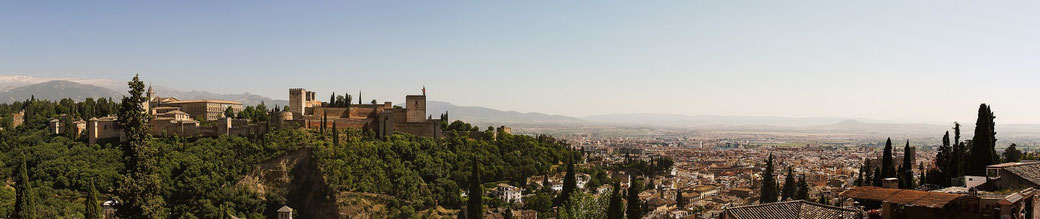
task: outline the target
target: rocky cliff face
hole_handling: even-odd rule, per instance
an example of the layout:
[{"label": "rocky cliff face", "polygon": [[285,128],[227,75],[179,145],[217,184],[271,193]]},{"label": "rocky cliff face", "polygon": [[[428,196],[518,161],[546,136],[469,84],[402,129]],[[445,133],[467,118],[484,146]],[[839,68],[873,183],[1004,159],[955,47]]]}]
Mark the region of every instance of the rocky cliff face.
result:
[{"label": "rocky cliff face", "polygon": [[265,197],[270,192],[286,198],[289,207],[295,209],[301,218],[343,218],[335,204],[337,203],[329,188],[312,158],[312,149],[304,148],[260,163],[255,170],[248,174],[239,181],[239,185],[252,189]]}]

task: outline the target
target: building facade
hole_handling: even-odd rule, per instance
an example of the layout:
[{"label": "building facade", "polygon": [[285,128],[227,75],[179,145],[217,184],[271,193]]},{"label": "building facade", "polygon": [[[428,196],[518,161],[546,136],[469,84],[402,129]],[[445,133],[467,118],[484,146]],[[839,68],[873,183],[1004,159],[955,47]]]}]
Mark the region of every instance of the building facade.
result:
[{"label": "building facade", "polygon": [[407,95],[405,107],[395,106],[390,102],[363,104],[351,104],[347,106],[332,106],[314,99],[315,93],[301,88],[289,88],[290,110],[291,115],[280,115],[275,123],[287,125],[295,124],[308,129],[330,128],[335,124],[337,128],[373,130],[378,136],[384,136],[397,132],[406,133],[414,135],[437,138],[442,137],[442,124],[441,117],[435,118],[426,114],[426,95]]}]

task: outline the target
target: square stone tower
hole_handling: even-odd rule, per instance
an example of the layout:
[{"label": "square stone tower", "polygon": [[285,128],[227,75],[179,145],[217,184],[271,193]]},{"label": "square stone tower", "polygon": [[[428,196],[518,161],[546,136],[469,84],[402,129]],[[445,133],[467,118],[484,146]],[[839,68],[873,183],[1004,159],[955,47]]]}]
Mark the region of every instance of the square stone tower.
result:
[{"label": "square stone tower", "polygon": [[298,113],[303,116],[305,109],[305,102],[307,99],[308,92],[302,88],[290,88],[289,91],[289,106],[290,112],[294,113]]},{"label": "square stone tower", "polygon": [[406,122],[413,123],[418,123],[425,122],[427,118],[426,115],[426,100],[425,95],[407,95],[406,98]]}]

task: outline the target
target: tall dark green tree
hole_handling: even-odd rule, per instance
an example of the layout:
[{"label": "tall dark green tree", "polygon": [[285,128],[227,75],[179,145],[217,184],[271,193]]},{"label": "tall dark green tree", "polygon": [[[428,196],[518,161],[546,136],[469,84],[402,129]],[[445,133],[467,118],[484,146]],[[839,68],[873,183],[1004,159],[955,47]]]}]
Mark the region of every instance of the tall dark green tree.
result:
[{"label": "tall dark green tree", "polygon": [[572,157],[568,162],[567,170],[564,180],[560,196],[559,194],[554,201],[554,206],[560,206],[564,204],[570,199],[570,197],[576,188],[576,178],[574,166],[574,160]]},{"label": "tall dark green tree", "polygon": [[331,92],[333,93],[331,94],[329,102],[328,102],[330,106],[334,106],[337,102],[335,92]]},{"label": "tall dark green tree", "polygon": [[798,178],[797,183],[797,191],[793,197],[793,199],[800,200],[809,200],[809,191],[810,189],[806,180],[806,178],[804,174]]},{"label": "tall dark green tree", "polygon": [[863,176],[865,172],[864,170],[865,170],[863,166],[862,165],[858,172],[856,181],[854,181],[854,185],[857,186],[863,186],[864,179]]},{"label": "tall dark green tree", "polygon": [[340,145],[339,140],[339,134],[337,130],[336,123],[337,122],[333,121],[332,127],[333,143],[335,146],[339,146]]},{"label": "tall dark green tree", "polygon": [[682,189],[677,189],[676,192],[676,206],[680,209],[685,209],[687,202],[686,198],[684,196],[683,198]]},{"label": "tall dark green tree", "polygon": [[551,185],[549,178],[547,174],[543,175],[543,180],[541,189],[542,191],[547,193],[552,192]]},{"label": "tall dark green tree", "polygon": [[901,176],[900,179],[902,180],[901,187],[904,189],[911,189],[915,187],[915,181],[913,173],[913,155],[910,153],[911,149],[908,139],[906,145],[904,148],[903,153],[904,155],[902,164],[900,168],[901,172]]},{"label": "tall dark green tree", "polygon": [[123,97],[117,122],[122,127],[127,141],[121,144],[122,155],[124,167],[122,180],[117,191],[120,203],[117,207],[117,212],[121,218],[133,219],[138,218],[164,218],[164,201],[161,195],[162,189],[155,156],[158,149],[148,144],[150,137],[148,123],[149,117],[143,108],[142,103],[147,99],[143,96],[144,84],[136,75],[129,83],[129,95]]},{"label": "tall dark green tree", "polygon": [[352,104],[352,96],[349,94],[345,94],[344,96],[344,100],[343,107],[346,107],[348,114],[349,112],[349,110]]},{"label": "tall dark green tree", "polygon": [[1011,144],[1010,146],[1005,149],[1002,155],[1003,155],[1004,162],[1016,162],[1020,161],[1023,155],[1022,151],[1018,150],[1016,144]]},{"label": "tall dark green tree", "polygon": [[609,204],[607,211],[607,215],[608,219],[624,219],[624,211],[622,193],[620,192],[621,188],[618,182],[613,183],[613,189]]},{"label": "tall dark green tree", "polygon": [[100,205],[99,198],[100,198],[97,190],[93,181],[89,182],[89,188],[87,191],[87,197],[84,203],[85,207],[84,215],[86,219],[103,219],[104,215],[102,209]]},{"label": "tall dark green tree", "polygon": [[323,111],[322,116],[321,126],[319,130],[319,131],[324,137],[326,126],[327,128],[327,113]]},{"label": "tall dark green tree", "polygon": [[769,203],[776,202],[779,194],[777,190],[778,188],[776,180],[774,175],[773,156],[774,155],[770,154],[767,160],[765,170],[763,174],[760,203]]},{"label": "tall dark green tree", "polygon": [[794,198],[796,194],[795,194],[797,190],[796,187],[796,182],[792,167],[789,166],[783,187],[781,195],[781,200],[787,200],[790,198]]},{"label": "tall dark green tree", "polygon": [[868,186],[872,185],[873,180],[872,161],[871,159],[867,158],[864,162],[863,166],[860,168],[864,170],[863,178],[863,182],[861,186]]},{"label": "tall dark green tree", "polygon": [[953,126],[954,132],[954,144],[962,142],[960,140],[961,135],[960,126],[960,125],[958,122],[954,122],[954,128]]},{"label": "tall dark green tree", "polygon": [[16,218],[25,219],[33,219],[37,218],[37,210],[38,204],[37,199],[38,197],[34,189],[31,185],[28,175],[27,166],[25,162],[23,161],[19,171],[19,179],[16,185],[16,197],[14,209]]},{"label": "tall dark green tree", "polygon": [[639,198],[638,194],[642,192],[642,181],[636,181],[630,186],[627,192],[627,197],[626,214],[626,218],[631,219],[641,219],[643,215],[642,207],[642,203]]},{"label": "tall dark green tree", "polygon": [[472,160],[472,166],[470,182],[468,194],[467,209],[467,218],[483,218],[482,214],[483,212],[483,207],[482,203],[483,191],[481,185],[479,163],[475,156]]},{"label": "tall dark green tree", "polygon": [[881,171],[881,176],[884,178],[896,177],[896,168],[894,164],[892,149],[892,143],[890,137],[886,141],[885,147],[883,153]]},{"label": "tall dark green tree", "polygon": [[995,164],[998,157],[995,151],[995,145],[996,141],[994,127],[994,121],[995,117],[992,112],[989,106],[985,104],[981,104],[978,111],[978,116],[975,129],[975,134],[972,140],[971,148],[969,154],[968,167],[965,171],[966,175],[984,176],[986,173],[986,166]]},{"label": "tall dark green tree", "polygon": [[963,176],[966,164],[967,158],[967,149],[964,143],[960,141],[960,123],[955,122],[953,127],[954,131],[954,135],[953,148],[948,166],[949,171],[946,175],[947,178],[951,178]]},{"label": "tall dark green tree", "polygon": [[947,180],[940,180],[938,179],[948,178],[947,176],[953,171],[950,167],[950,163],[952,162],[953,150],[950,140],[950,135],[948,131],[944,134],[942,140],[942,144],[937,150],[934,166],[940,171],[938,172],[928,172],[930,179],[927,180],[931,183],[940,183],[936,185],[943,186],[949,186],[948,183],[942,183],[942,181],[949,181]]},{"label": "tall dark green tree", "polygon": [[880,174],[882,174],[880,168],[875,168],[874,173],[872,179],[872,186],[877,186],[879,187],[883,185],[883,181],[884,177]]}]

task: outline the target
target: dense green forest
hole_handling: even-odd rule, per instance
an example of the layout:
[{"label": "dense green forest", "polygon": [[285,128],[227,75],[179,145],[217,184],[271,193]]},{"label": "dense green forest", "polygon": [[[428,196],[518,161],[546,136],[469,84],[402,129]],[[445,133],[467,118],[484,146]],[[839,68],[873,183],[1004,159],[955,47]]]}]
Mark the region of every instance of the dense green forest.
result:
[{"label": "dense green forest", "polygon": [[[501,182],[524,186],[526,177],[549,174],[570,158],[577,158],[581,153],[570,149],[566,143],[547,136],[530,136],[496,133],[497,137],[472,138],[457,132],[476,129],[468,124],[456,121],[451,128],[446,125],[450,138],[434,139],[401,134],[378,138],[370,130],[327,130],[277,129],[259,136],[244,137],[228,136],[211,138],[148,137],[146,146],[156,151],[154,157],[161,189],[157,192],[165,203],[161,210],[171,218],[220,218],[226,213],[249,218],[272,217],[276,209],[286,204],[293,206],[289,192],[276,189],[262,192],[239,183],[245,176],[259,168],[258,164],[276,157],[304,149],[312,151],[311,156],[328,190],[323,193],[331,198],[342,192],[369,193],[391,196],[395,198],[386,211],[387,217],[404,217],[426,209],[460,209],[465,201],[460,192],[471,184],[470,173],[474,159],[479,163],[480,179],[485,189]],[[0,105],[0,117],[4,130],[0,132],[0,179],[5,179],[0,187],[0,217],[11,217],[15,215],[16,188],[22,188],[19,169],[24,164],[28,188],[32,188],[37,218],[83,218],[88,208],[88,196],[93,185],[100,194],[97,202],[118,199],[118,189],[125,172],[123,153],[119,142],[88,145],[82,136],[71,133],[53,134],[46,131],[47,122],[52,119],[70,121],[118,113],[119,104],[107,99],[75,102],[70,99],[53,101],[31,99],[26,101]],[[580,169],[596,176],[599,185],[608,183],[602,169]],[[26,113],[23,125],[14,128],[11,114],[22,110]],[[551,210],[537,199],[532,205],[507,207]],[[509,205],[485,197],[488,208]],[[585,196],[575,196],[581,200],[590,199]]]}]

